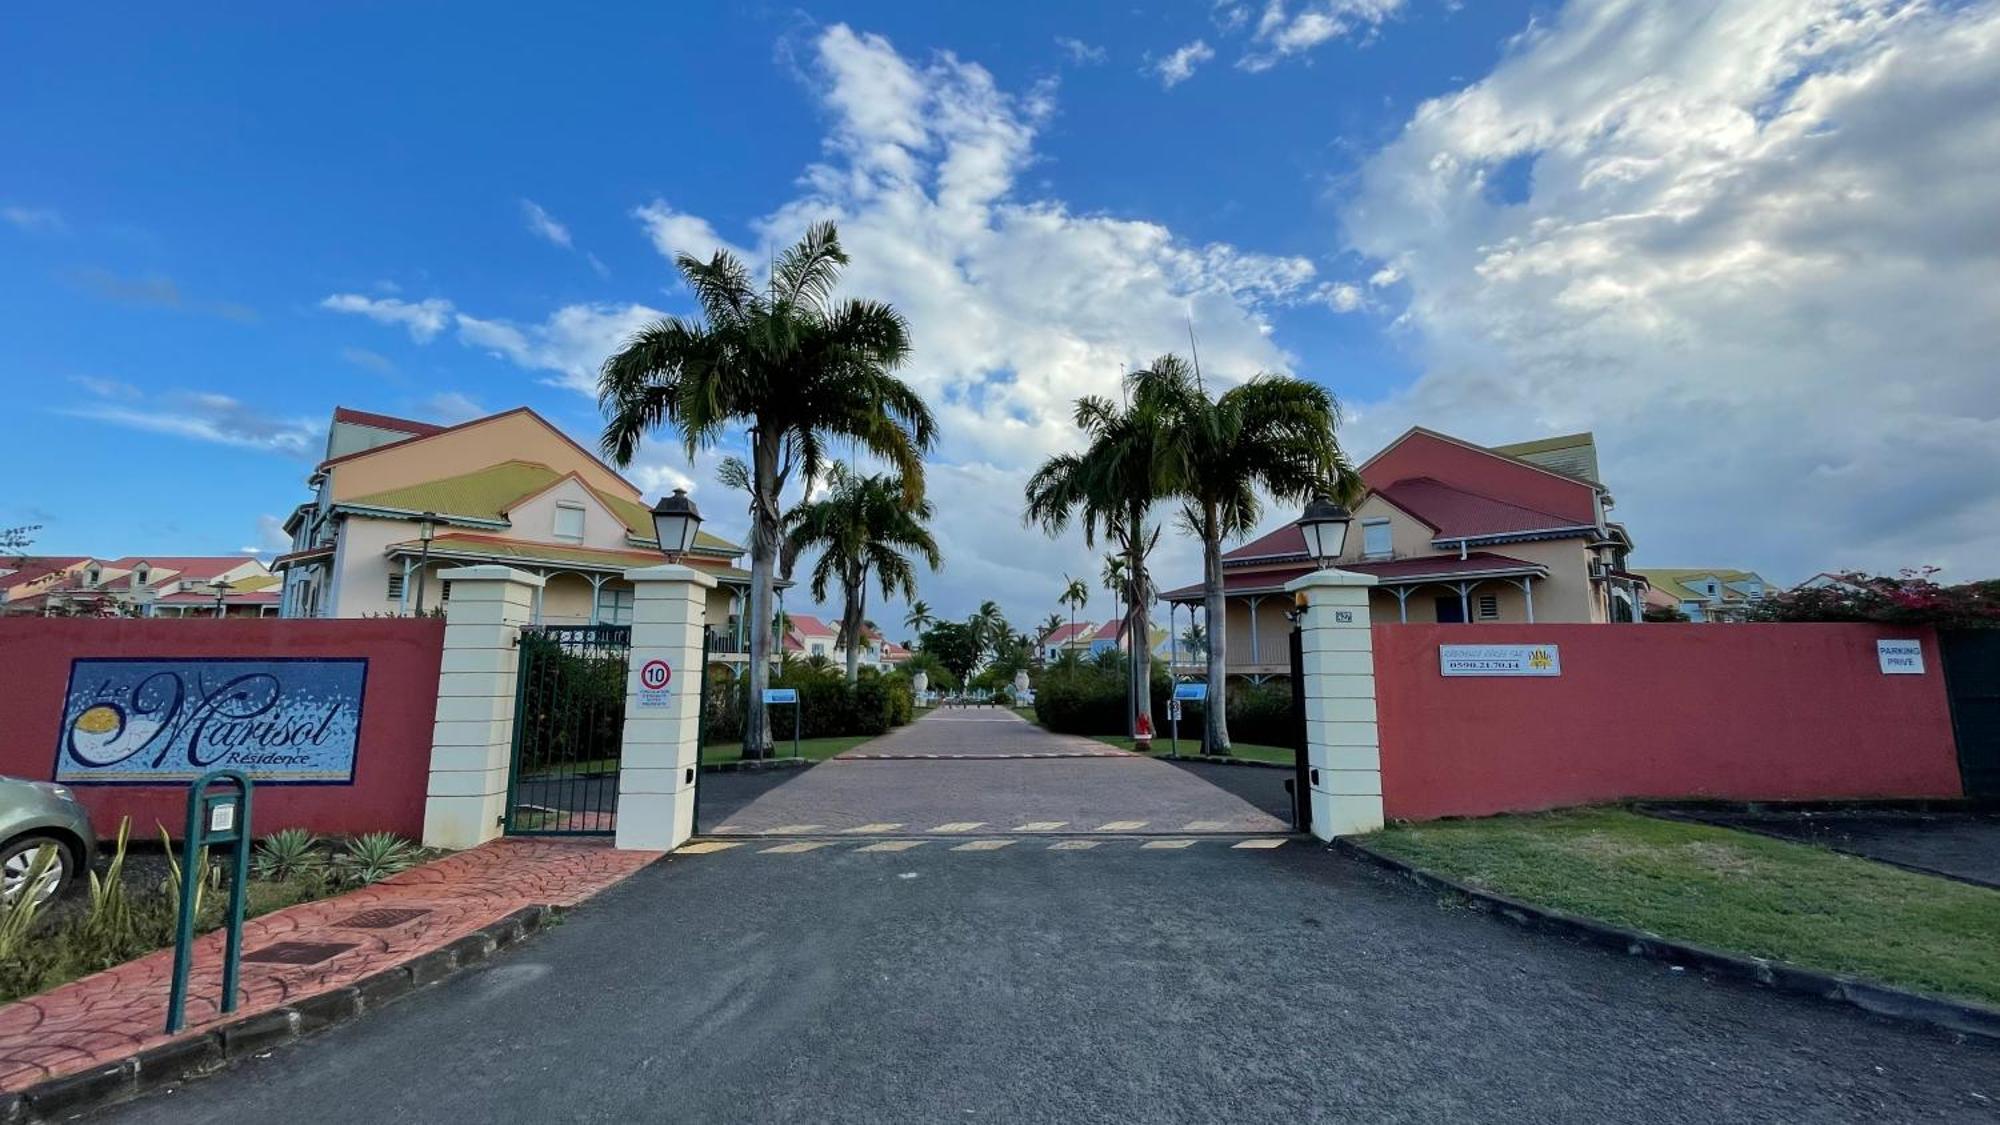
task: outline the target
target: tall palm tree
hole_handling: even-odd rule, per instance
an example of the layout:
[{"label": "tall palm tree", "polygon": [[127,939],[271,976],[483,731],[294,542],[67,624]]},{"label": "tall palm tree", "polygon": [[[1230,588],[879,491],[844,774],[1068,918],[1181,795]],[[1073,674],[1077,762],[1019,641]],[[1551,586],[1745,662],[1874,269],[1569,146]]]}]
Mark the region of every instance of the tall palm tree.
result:
[{"label": "tall palm tree", "polygon": [[975,646],[980,652],[997,654],[1006,644],[1011,634],[1011,627],[996,602],[986,599],[968,620]]},{"label": "tall palm tree", "polygon": [[1260,490],[1281,502],[1301,503],[1317,495],[1347,499],[1355,491],[1356,479],[1334,436],[1340,418],[1337,402],[1322,386],[1285,376],[1262,374],[1211,399],[1193,367],[1176,355],[1164,355],[1132,378],[1146,392],[1173,403],[1169,423],[1175,462],[1171,492],[1183,500],[1182,523],[1203,542],[1205,655],[1208,690],[1204,751],[1217,755],[1229,750],[1225,685],[1227,636],[1221,551],[1224,538],[1239,538],[1254,530],[1263,513]]},{"label": "tall palm tree", "polygon": [[1063,618],[1061,614],[1052,612],[1049,616],[1042,621],[1038,634],[1037,643],[1045,643],[1047,639],[1063,627]]},{"label": "tall palm tree", "polygon": [[1093,545],[1100,530],[1122,552],[1127,611],[1124,624],[1131,641],[1130,720],[1136,735],[1140,715],[1150,715],[1150,632],[1148,612],[1152,591],[1146,570],[1146,555],[1156,536],[1146,526],[1154,503],[1171,494],[1176,468],[1169,429],[1176,403],[1150,384],[1128,379],[1129,401],[1120,404],[1096,395],[1077,399],[1074,420],[1087,439],[1083,451],[1056,455],[1042,464],[1027,483],[1024,522],[1040,525],[1050,536],[1062,533],[1073,517],[1082,524],[1087,545]]},{"label": "tall palm tree", "polygon": [[904,619],[904,626],[919,635],[935,623],[937,619],[926,601],[918,600],[912,602]]},{"label": "tall palm tree", "polygon": [[820,498],[802,503],[787,514],[785,553],[793,557],[813,548],[820,552],[812,571],[810,590],[815,599],[825,601],[829,587],[837,583],[843,603],[838,643],[846,649],[846,678],[851,684],[858,679],[860,651],[866,639],[865,603],[871,574],[885,597],[915,598],[916,585],[912,555],[935,571],[942,562],[938,546],[924,522],[934,515],[928,501],[907,504],[903,480],[889,474],[859,475],[838,462],[831,466],[828,491]]},{"label": "tall palm tree", "polygon": [[[750,485],[751,560],[750,621],[764,622],[772,616],[774,571],[781,533],[780,497],[795,472],[814,480],[822,469],[828,442],[842,437],[888,462],[904,481],[906,504],[923,499],[923,455],[935,442],[935,421],[921,396],[893,374],[910,355],[909,332],[904,318],[886,303],[833,296],[840,270],[848,262],[832,223],[819,223],[776,259],[766,285],[758,287],[741,261],[721,250],[706,262],[683,252],[675,264],[702,309],[699,319],[666,317],[640,330],[603,364],[599,384],[600,405],[607,417],[601,448],[615,464],[628,466],[646,435],[664,427],[679,436],[689,456],[721,439],[731,427],[747,425],[751,442]],[[752,634],[743,756],[768,757],[772,741],[762,693],[769,682],[771,641],[760,629]]]},{"label": "tall palm tree", "polygon": [[1077,611],[1088,604],[1089,596],[1089,586],[1083,580],[1064,574],[1065,588],[1057,600],[1069,608],[1070,633],[1066,644],[1074,646],[1076,617]]}]

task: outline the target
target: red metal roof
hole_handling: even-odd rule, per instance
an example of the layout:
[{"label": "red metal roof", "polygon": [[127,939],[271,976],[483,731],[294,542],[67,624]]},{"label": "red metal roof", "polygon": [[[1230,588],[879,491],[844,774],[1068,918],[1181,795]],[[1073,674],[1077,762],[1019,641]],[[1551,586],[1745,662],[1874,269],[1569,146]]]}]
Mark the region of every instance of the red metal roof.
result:
[{"label": "red metal roof", "polygon": [[[106,570],[132,571],[142,563],[150,567],[152,574],[148,584],[154,584],[165,579],[211,578],[255,560],[247,555],[211,557],[130,556],[103,564]],[[161,573],[171,571],[171,575]]]},{"label": "red metal roof", "polygon": [[1385,498],[1436,529],[1439,540],[1515,534],[1581,526],[1574,518],[1496,499],[1427,476],[1396,481],[1376,491]]},{"label": "red metal roof", "polygon": [[1040,643],[1045,646],[1068,643],[1073,638],[1081,639],[1090,636],[1097,627],[1087,622],[1079,622],[1072,624],[1067,622],[1045,636]]},{"label": "red metal roof", "polygon": [[332,417],[335,423],[350,423],[419,436],[427,436],[441,431],[444,427],[434,424],[337,406]]},{"label": "red metal roof", "polygon": [[88,561],[87,557],[28,557],[20,559],[8,559],[3,561],[20,564],[11,573],[0,577],[0,590],[9,589],[46,578],[69,567],[80,565]]},{"label": "red metal roof", "polygon": [[[1341,570],[1373,575],[1387,585],[1419,579],[1529,572],[1545,576],[1546,568],[1540,564],[1490,552],[1470,552],[1463,560],[1455,555],[1442,555],[1376,562],[1342,563]],[[1302,563],[1225,570],[1224,595],[1248,592],[1282,590],[1287,583],[1316,569],[1312,564]],[[1200,600],[1204,587],[1197,582],[1162,594],[1164,600],[1185,603]]]},{"label": "red metal roof", "polygon": [[831,637],[837,635],[837,630],[812,615],[790,614],[788,618],[794,631],[803,636],[822,636]]}]

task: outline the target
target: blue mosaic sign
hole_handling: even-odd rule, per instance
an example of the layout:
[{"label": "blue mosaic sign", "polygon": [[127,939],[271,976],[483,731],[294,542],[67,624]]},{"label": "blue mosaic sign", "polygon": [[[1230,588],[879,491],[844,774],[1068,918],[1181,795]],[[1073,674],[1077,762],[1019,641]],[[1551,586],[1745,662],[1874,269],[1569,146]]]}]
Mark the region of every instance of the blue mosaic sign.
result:
[{"label": "blue mosaic sign", "polygon": [[73,661],[57,752],[55,780],[68,783],[157,784],[189,781],[217,767],[243,770],[261,784],[344,784],[352,781],[361,717],[367,659],[83,659]]}]

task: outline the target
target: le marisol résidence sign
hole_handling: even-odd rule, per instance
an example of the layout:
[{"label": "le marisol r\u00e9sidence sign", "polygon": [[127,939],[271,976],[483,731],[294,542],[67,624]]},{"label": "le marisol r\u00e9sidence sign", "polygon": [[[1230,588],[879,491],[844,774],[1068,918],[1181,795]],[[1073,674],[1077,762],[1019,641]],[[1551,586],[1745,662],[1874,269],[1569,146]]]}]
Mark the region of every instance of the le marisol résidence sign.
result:
[{"label": "le marisol r\u00e9sidence sign", "polygon": [[308,659],[82,659],[73,661],[60,732],[55,780],[67,783],[163,784],[191,780],[214,768],[238,768],[264,784],[346,783],[352,780],[368,661],[364,658]]}]

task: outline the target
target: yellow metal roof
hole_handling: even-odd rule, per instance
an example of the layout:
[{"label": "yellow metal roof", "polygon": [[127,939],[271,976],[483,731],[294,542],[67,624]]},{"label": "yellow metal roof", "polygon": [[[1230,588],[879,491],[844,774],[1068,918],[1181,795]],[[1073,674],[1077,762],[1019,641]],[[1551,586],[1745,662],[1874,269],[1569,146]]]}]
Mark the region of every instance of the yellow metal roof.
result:
[{"label": "yellow metal roof", "polygon": [[[660,564],[664,560],[658,552],[641,550],[606,550],[510,539],[494,536],[452,533],[439,535],[432,540],[430,552],[434,559],[440,556],[476,556],[485,558],[567,563],[617,570]],[[690,566],[724,581],[749,582],[749,571],[703,560],[690,561]],[[389,553],[413,554],[422,551],[422,541],[413,539],[389,545]]]}]

